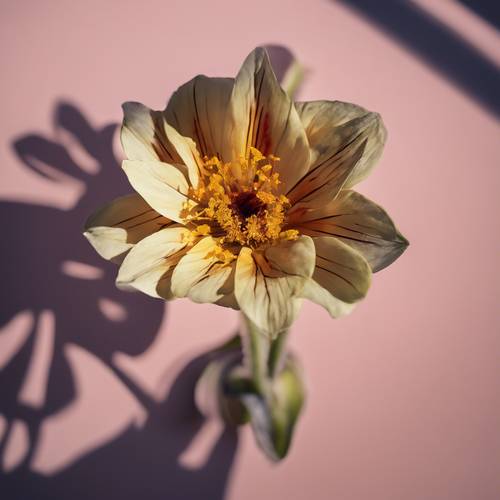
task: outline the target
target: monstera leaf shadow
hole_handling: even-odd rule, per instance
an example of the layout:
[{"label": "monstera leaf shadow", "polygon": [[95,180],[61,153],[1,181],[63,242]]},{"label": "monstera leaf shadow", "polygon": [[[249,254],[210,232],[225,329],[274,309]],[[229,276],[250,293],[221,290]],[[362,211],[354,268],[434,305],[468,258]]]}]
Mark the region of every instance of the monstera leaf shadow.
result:
[{"label": "monstera leaf shadow", "polygon": [[[2,299],[0,303],[0,334],[8,348],[0,356],[0,488],[2,499],[51,498],[107,498],[134,499],[145,493],[148,499],[200,498],[222,499],[238,444],[234,431],[222,430],[204,464],[196,468],[184,467],[178,459],[204,424],[202,419],[193,406],[193,386],[209,359],[209,355],[200,355],[181,369],[165,398],[154,398],[112,362],[117,352],[132,358],[148,351],[164,332],[160,327],[165,311],[163,303],[144,296],[118,291],[114,284],[115,266],[102,261],[80,234],[85,218],[99,205],[130,190],[115,158],[112,145],[116,124],[95,129],[75,105],[61,102],[54,107],[54,140],[34,133],[16,139],[12,145],[23,167],[53,184],[77,183],[82,191],[72,207],[65,209],[18,201],[0,201],[0,216],[3,241],[0,247]],[[137,406],[140,417],[121,417],[117,429],[107,416],[114,402],[95,398],[101,375],[128,406]],[[80,411],[84,391],[89,397],[91,409],[99,406],[107,436],[91,436]],[[81,155],[72,154],[65,140],[77,145]],[[60,456],[71,445],[74,449],[66,462]],[[20,323],[24,324],[25,332],[19,335]],[[87,363],[76,367],[77,360]],[[85,379],[85,391],[80,387]]]}]

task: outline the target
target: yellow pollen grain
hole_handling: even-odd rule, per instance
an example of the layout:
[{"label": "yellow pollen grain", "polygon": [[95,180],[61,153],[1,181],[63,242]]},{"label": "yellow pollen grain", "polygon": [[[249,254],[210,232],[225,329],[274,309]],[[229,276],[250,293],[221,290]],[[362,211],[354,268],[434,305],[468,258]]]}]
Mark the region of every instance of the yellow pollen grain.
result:
[{"label": "yellow pollen grain", "polygon": [[212,251],[207,254],[206,258],[215,258],[224,264],[228,264],[236,259],[236,255],[229,250],[225,249],[221,246],[217,245]]},{"label": "yellow pollen grain", "polygon": [[201,236],[205,236],[209,234],[210,234],[211,230],[210,226],[207,224],[202,224],[198,226],[197,226],[195,230],[192,232],[194,233]]}]

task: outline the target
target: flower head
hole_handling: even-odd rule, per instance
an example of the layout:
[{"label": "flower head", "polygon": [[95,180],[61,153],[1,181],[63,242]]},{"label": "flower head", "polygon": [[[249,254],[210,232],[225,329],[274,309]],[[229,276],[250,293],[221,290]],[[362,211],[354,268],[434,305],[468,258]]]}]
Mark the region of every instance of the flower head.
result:
[{"label": "flower head", "polygon": [[164,111],[154,111],[138,103],[125,103],[121,140],[127,158],[122,167],[137,193],[116,200],[88,218],[85,235],[103,257],[121,262],[117,283],[165,299],[188,297],[196,302],[209,302],[240,309],[262,330],[272,335],[290,326],[304,297],[321,304],[335,317],[344,314],[367,293],[372,273],[390,265],[404,250],[407,243],[384,210],[350,188],[367,176],[381,154],[386,135],[380,116],[353,104],[336,101],[295,102],[280,88],[264,49],[258,48],[248,56],[235,79],[197,76],[174,93]]}]

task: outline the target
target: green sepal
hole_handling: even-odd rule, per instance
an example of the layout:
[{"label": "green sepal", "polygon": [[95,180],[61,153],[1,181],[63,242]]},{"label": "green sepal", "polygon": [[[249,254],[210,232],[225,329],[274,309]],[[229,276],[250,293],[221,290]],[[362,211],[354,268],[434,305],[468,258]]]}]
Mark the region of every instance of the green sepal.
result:
[{"label": "green sepal", "polygon": [[268,458],[274,461],[279,461],[285,457],[291,444],[294,429],[305,401],[305,392],[300,370],[295,360],[288,356],[282,371],[269,381],[263,393],[247,393],[241,394],[240,398],[250,414],[250,422],[257,442]]}]

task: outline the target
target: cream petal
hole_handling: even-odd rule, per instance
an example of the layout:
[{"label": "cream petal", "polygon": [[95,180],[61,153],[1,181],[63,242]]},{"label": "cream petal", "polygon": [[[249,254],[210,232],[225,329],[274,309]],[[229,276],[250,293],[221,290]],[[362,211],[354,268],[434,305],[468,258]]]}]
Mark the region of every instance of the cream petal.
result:
[{"label": "cream petal", "polygon": [[299,102],[294,103],[298,112],[307,134],[311,148],[316,149],[320,155],[325,153],[327,148],[321,143],[324,140],[325,128],[328,128],[327,134],[330,128],[337,128],[354,119],[364,116],[370,112],[362,107],[355,104],[339,101],[333,101],[319,100],[321,101]]},{"label": "cream petal", "polygon": [[373,272],[377,272],[391,264],[405,251],[408,245],[408,241],[398,230],[385,210],[379,206],[355,191],[348,190],[340,193],[336,199],[316,209],[303,212],[297,210],[291,213],[289,222],[301,232],[310,236],[335,236],[362,254],[369,264]]},{"label": "cream petal", "polygon": [[185,177],[177,167],[157,161],[138,161],[124,160],[122,166],[132,186],[147,202],[147,203],[159,213],[177,222],[182,222],[181,212],[185,208],[195,206],[195,203],[188,199],[187,196],[189,185]]},{"label": "cream petal", "polygon": [[369,265],[363,256],[344,243],[335,238],[327,236],[313,237],[316,253],[316,266],[312,278],[335,297],[344,302],[351,303],[356,302],[365,297],[371,282],[371,270]]},{"label": "cream petal", "polygon": [[311,164],[311,171],[321,164],[329,165],[341,151],[347,148],[357,148],[361,142],[367,141],[362,157],[345,181],[344,188],[348,188],[358,183],[366,177],[380,157],[384,146],[387,134],[380,115],[353,104],[337,101],[316,101],[296,103],[296,107],[306,131],[309,143],[314,153],[314,160]]},{"label": "cream petal", "polygon": [[348,314],[354,309],[355,305],[344,302],[334,296],[325,288],[320,285],[315,280],[311,278],[305,284],[301,292],[301,297],[309,300],[325,308],[333,318],[336,318],[344,316]]},{"label": "cream petal", "polygon": [[298,297],[304,283],[303,278],[285,276],[270,278],[266,277],[253,258],[251,249],[243,248],[239,255],[236,266],[235,285],[235,295],[241,309],[261,331],[272,337],[289,327],[293,322],[300,308],[301,303]]},{"label": "cream petal", "polygon": [[121,130],[121,140],[124,151],[127,157],[132,160],[158,160],[170,163],[180,163],[180,158],[175,149],[165,135],[164,130],[164,119],[161,112],[152,110],[140,103],[134,102],[127,102],[122,105],[124,114],[123,122]]},{"label": "cream petal", "polygon": [[215,302],[218,305],[234,309],[239,311],[239,305],[236,299],[234,291],[235,285],[235,277],[236,263],[233,263],[232,267],[231,272],[228,276],[225,282],[219,290],[219,293],[223,295],[220,299]]},{"label": "cream petal", "polygon": [[313,273],[315,265],[315,247],[313,241],[309,236],[302,235],[295,240],[287,240],[281,241],[277,244],[269,247],[264,250],[264,258],[268,262],[272,269],[285,274],[306,277],[310,277]]},{"label": "cream petal", "polygon": [[256,48],[246,59],[236,78],[231,98],[226,128],[229,149],[223,152],[225,158],[237,158],[247,154],[249,146],[257,147],[264,155],[273,154],[281,158],[275,170],[280,174],[281,188],[284,193],[292,186],[308,171],[310,154],[306,133],[292,101],[279,85],[274,74],[266,52],[263,48]]},{"label": "cream petal", "polygon": [[295,210],[306,210],[313,209],[326,203],[335,198],[345,184],[351,173],[356,167],[363,155],[364,150],[366,146],[366,140],[355,148],[346,148],[338,153],[330,162],[321,163],[309,171],[287,195],[290,202],[293,206],[292,213]]},{"label": "cream petal", "polygon": [[309,278],[314,269],[314,249],[311,240],[307,237],[302,237],[294,242],[286,242],[281,249],[268,250],[264,253],[254,252],[248,248],[244,247],[239,254],[236,266],[235,281],[235,296],[242,311],[258,328],[272,337],[290,326],[296,317],[301,306],[300,293],[305,283]]},{"label": "cream petal", "polygon": [[100,209],[90,216],[85,225],[85,236],[96,250],[103,258],[117,262],[121,262],[126,253],[139,241],[153,233],[174,223],[158,213],[153,209],[137,194],[131,194],[114,200]]},{"label": "cream petal", "polygon": [[184,254],[189,240],[190,232],[187,228],[176,227],[161,230],[145,238],[132,248],[124,260],[119,270],[117,281],[118,286],[124,288],[132,287],[154,297],[161,297],[165,299],[172,299],[171,284],[172,271]]},{"label": "cream petal", "polygon": [[199,169],[202,162],[194,142],[188,137],[184,137],[167,122],[164,112],[152,110],[142,104],[134,102],[123,103],[124,117],[121,132],[121,141],[127,158],[131,160],[157,160],[171,164],[183,164],[187,166],[190,181],[193,186],[197,186],[199,175]]},{"label": "cream petal", "polygon": [[217,248],[217,242],[213,238],[208,236],[200,240],[196,245],[192,247],[180,261],[173,272],[172,279],[172,292],[177,297],[188,297],[195,302],[204,303],[213,303],[220,299],[225,295],[219,291],[226,283],[227,279],[231,273],[234,263],[226,264],[220,261],[215,252]]},{"label": "cream petal", "polygon": [[388,266],[400,256],[408,246],[408,242],[397,229],[389,216],[384,209],[355,191],[348,190],[341,192],[337,198],[320,208],[301,214],[297,214],[293,219],[299,231],[312,236],[328,235],[338,238],[363,255],[370,265],[374,273]]},{"label": "cream petal", "polygon": [[203,162],[196,147],[196,145],[193,140],[188,137],[184,137],[176,131],[177,130],[165,122],[164,127],[165,133],[168,139],[175,148],[181,160],[182,164],[187,167],[188,175],[189,180],[192,186],[197,187],[200,176],[200,173],[203,167]]},{"label": "cream petal", "polygon": [[165,112],[166,119],[181,134],[194,140],[203,157],[221,156],[226,138],[224,132],[227,111],[234,82],[233,78],[211,78],[199,75],[183,85],[172,95]]}]

